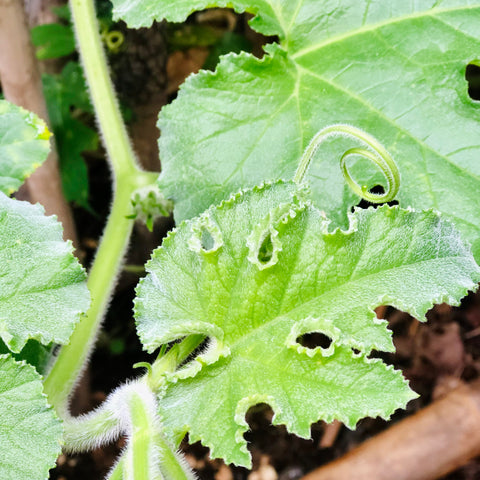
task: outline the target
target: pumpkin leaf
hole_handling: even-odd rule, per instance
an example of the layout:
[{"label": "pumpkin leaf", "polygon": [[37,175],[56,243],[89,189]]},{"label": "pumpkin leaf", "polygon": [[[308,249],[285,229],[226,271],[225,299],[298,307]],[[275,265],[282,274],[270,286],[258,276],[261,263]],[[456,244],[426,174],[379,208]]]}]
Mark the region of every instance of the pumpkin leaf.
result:
[{"label": "pumpkin leaf", "polygon": [[0,192],[0,337],[12,352],[19,353],[29,339],[35,339],[46,345],[52,342],[66,344],[81,313],[85,312],[89,305],[89,295],[85,280],[85,272],[72,253],[73,249],[71,242],[63,242],[61,224],[53,217],[45,217],[43,207],[11,199]]},{"label": "pumpkin leaf", "polygon": [[44,480],[48,478],[48,471],[55,466],[55,460],[61,452],[60,444],[62,436],[62,425],[52,409],[47,403],[46,397],[43,393],[42,378],[38,375],[33,367],[23,362],[17,362],[9,355],[0,355],[0,478],[22,480]]},{"label": "pumpkin leaf", "polygon": [[[161,413],[164,426],[174,437],[188,432],[192,441],[200,440],[212,449],[211,455],[240,465],[251,466],[243,434],[248,428],[244,416],[249,407],[258,403],[269,403],[275,412],[273,423],[286,425],[289,431],[309,438],[311,423],[321,419],[328,422],[337,419],[353,428],[360,418],[378,415],[385,418],[415,397],[400,372],[369,356],[372,350],[394,351],[386,321],[376,319],[374,309],[381,305],[392,305],[422,320],[434,303],[456,304],[480,279],[480,269],[453,226],[432,211],[420,212],[385,206],[378,209],[357,210],[351,215],[349,230],[329,229],[329,223],[321,212],[309,202],[307,193],[292,183],[279,182],[243,191],[217,207],[213,206],[198,217],[182,223],[154,253],[147,267],[148,275],[139,284],[135,306],[139,337],[148,351],[152,351],[166,343],[193,334],[202,334],[210,338],[210,347],[195,360],[173,375],[161,401]],[[308,348],[301,343],[302,334],[321,332],[331,344]]]},{"label": "pumpkin leaf", "polygon": [[[302,153],[316,132],[329,125],[339,123],[355,125],[376,137],[395,158],[402,176],[402,184],[398,199],[401,205],[418,209],[435,208],[451,219],[473,247],[476,258],[480,259],[479,187],[480,177],[478,132],[480,128],[480,103],[470,98],[465,74],[467,65],[478,60],[480,48],[480,3],[476,0],[424,0],[413,2],[396,1],[388,4],[366,0],[340,0],[335,2],[312,0],[179,0],[114,0],[114,12],[135,27],[157,20],[183,21],[193,11],[216,6],[254,13],[251,27],[266,35],[278,35],[279,44],[268,45],[263,60],[246,54],[224,56],[215,73],[202,72],[188,79],[174,102],[162,110],[159,121],[161,131],[160,146],[163,169],[160,181],[162,192],[176,203],[175,214],[179,221],[196,215],[240,188],[279,178],[292,178]],[[349,192],[342,179],[337,159],[346,150],[342,141],[323,146],[309,173],[315,203],[338,225],[348,226],[347,211],[360,200]],[[364,163],[357,170],[358,181],[375,187],[374,168]]]},{"label": "pumpkin leaf", "polygon": [[45,123],[37,116],[4,100],[0,100],[0,191],[9,195],[16,191],[28,176],[45,161],[49,152],[49,142],[50,134]]}]

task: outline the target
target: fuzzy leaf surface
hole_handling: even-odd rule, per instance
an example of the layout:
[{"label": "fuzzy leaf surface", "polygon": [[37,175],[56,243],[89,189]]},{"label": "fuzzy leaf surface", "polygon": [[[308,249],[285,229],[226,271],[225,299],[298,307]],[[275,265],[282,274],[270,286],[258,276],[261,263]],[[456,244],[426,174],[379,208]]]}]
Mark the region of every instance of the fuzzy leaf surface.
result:
[{"label": "fuzzy leaf surface", "polygon": [[29,175],[45,161],[49,152],[49,140],[50,134],[44,122],[37,116],[4,100],[0,100],[0,191],[9,195],[15,192]]},{"label": "fuzzy leaf surface", "polygon": [[[175,214],[178,220],[192,217],[228,196],[230,192],[274,178],[292,178],[302,153],[316,132],[330,124],[345,123],[364,129],[382,142],[398,163],[402,178],[399,200],[401,205],[419,209],[435,208],[452,220],[474,247],[475,256],[480,259],[480,198],[477,194],[480,184],[480,145],[478,139],[480,128],[480,103],[469,98],[465,76],[466,66],[480,57],[480,2],[476,0],[432,0],[383,2],[367,0],[320,1],[316,0],[180,0],[114,0],[115,12],[134,26],[151,23],[153,19],[183,20],[194,10],[217,6],[229,6],[239,11],[248,10],[256,15],[251,26],[266,35],[279,35],[280,45],[269,46],[263,60],[245,54],[224,56],[215,73],[203,72],[189,78],[175,101],[161,112],[159,123],[162,165],[161,188],[176,204]],[[346,189],[338,164],[339,155],[346,149],[342,143],[332,142],[319,151],[309,174],[316,202],[339,225],[346,226],[349,207],[359,200]],[[367,164],[359,166],[358,180],[369,182],[375,168]]]},{"label": "fuzzy leaf surface", "polygon": [[43,388],[40,375],[38,375],[33,367],[22,362],[17,362],[9,355],[0,355],[0,478],[4,479],[27,480],[47,480],[49,469],[55,467],[55,460],[61,452],[60,443],[62,435],[62,427],[52,408],[48,406],[46,397],[43,393]]},{"label": "fuzzy leaf surface", "polygon": [[73,255],[71,242],[64,242],[62,238],[62,227],[54,217],[46,217],[41,206],[13,200],[0,193],[0,336],[11,351],[18,353],[24,346],[28,339],[35,339],[46,345],[52,342],[59,343],[66,343],[81,313],[85,312],[89,305],[89,294],[86,286],[84,270]]},{"label": "fuzzy leaf surface", "polygon": [[[352,428],[364,416],[388,416],[415,396],[400,373],[380,360],[366,358],[370,350],[393,351],[391,336],[385,321],[376,319],[373,309],[381,305],[393,305],[421,320],[434,303],[448,302],[455,305],[480,279],[480,269],[454,227],[431,211],[420,213],[390,207],[355,211],[349,230],[328,232],[328,222],[292,183],[278,183],[240,193],[218,207],[212,207],[199,217],[181,224],[154,253],[147,267],[148,275],[139,284],[135,306],[139,336],[147,350],[152,351],[163,344],[190,334],[204,334],[212,339],[209,349],[172,378],[161,403],[162,422],[175,436],[189,432],[191,441],[200,440],[212,449],[212,455],[240,465],[251,465],[243,434],[248,428],[243,417],[250,406],[262,402],[270,404],[275,411],[274,424],[285,424],[289,431],[309,438],[311,423],[321,419],[329,422],[337,418]],[[298,336],[318,331],[331,339],[331,346],[309,350],[297,342]]]}]

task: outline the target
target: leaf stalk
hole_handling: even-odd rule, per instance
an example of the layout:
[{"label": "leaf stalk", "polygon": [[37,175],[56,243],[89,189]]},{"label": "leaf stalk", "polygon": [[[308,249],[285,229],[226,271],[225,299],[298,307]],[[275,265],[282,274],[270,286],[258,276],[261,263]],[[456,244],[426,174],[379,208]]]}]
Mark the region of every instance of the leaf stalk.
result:
[{"label": "leaf stalk", "polygon": [[88,285],[92,298],[92,304],[86,315],[81,318],[74,331],[68,345],[62,347],[55,363],[45,379],[44,388],[50,402],[61,416],[68,417],[68,398],[83,369],[93,347],[95,339],[115,285],[115,280],[120,272],[133,226],[132,211],[131,198],[135,190],[153,184],[158,176],[155,172],[144,172],[138,163],[130,143],[115,95],[101,41],[93,0],[70,0],[72,18],[75,28],[79,49],[103,139],[111,167],[114,185],[113,206],[94,262],[89,274]]}]

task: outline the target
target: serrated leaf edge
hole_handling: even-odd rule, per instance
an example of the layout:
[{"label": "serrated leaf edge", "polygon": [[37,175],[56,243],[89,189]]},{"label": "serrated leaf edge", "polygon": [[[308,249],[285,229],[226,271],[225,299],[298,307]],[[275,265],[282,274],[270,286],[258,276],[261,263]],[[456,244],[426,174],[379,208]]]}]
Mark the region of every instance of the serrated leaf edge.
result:
[{"label": "serrated leaf edge", "polygon": [[[45,469],[44,478],[47,478],[49,474],[49,470],[55,467],[55,460],[61,453],[61,448],[64,444],[63,433],[63,423],[54,408],[49,404],[48,400],[48,396],[44,393],[43,386],[43,376],[37,372],[35,368],[24,360],[19,360],[15,359],[12,355],[7,353],[8,354],[0,354],[0,361],[4,359],[7,360],[13,360],[14,363],[20,367],[28,369],[36,375],[41,387],[43,387],[37,390],[40,395],[45,401],[45,410],[51,413],[54,420],[57,420],[62,427],[62,435],[57,441],[58,446],[58,450],[55,458],[52,458],[50,466]],[[29,382],[30,384],[33,380]]]},{"label": "serrated leaf edge", "polygon": [[[7,324],[4,320],[0,319],[0,337],[13,353],[19,353],[26,344],[29,339],[39,341],[43,345],[47,345],[51,343],[64,344],[69,343],[54,334],[51,336],[47,337],[38,331],[30,331],[28,337],[24,338],[18,338],[10,334],[7,328],[2,327]],[[32,204],[28,202],[9,198],[8,196],[0,192],[8,201],[22,203],[30,209],[31,207],[32,216],[40,217],[53,221],[51,228],[54,228],[61,238],[63,234],[63,227],[61,223],[58,219],[57,215],[46,215],[45,209],[40,203]],[[86,269],[75,259],[73,242],[69,239],[65,240],[57,239],[59,240],[51,240],[48,242],[58,245],[58,252],[66,257],[70,256],[77,263],[77,267],[86,280],[87,276]],[[85,310],[78,310],[72,315],[71,334],[82,316],[88,309],[90,305],[90,294],[88,290],[89,301]],[[11,342],[12,338],[16,340],[16,344],[12,346]]]},{"label": "serrated leaf edge", "polygon": [[235,463],[228,456],[216,453],[218,449],[204,438],[201,433],[193,432],[190,424],[185,424],[173,433],[182,437],[188,432],[190,443],[200,441],[205,447],[209,448],[211,458],[222,458],[228,463],[233,463],[248,468],[252,466],[250,453],[244,435],[250,428],[244,417],[250,408],[260,403],[266,403],[271,407],[274,413],[272,420],[273,425],[284,425],[288,432],[305,439],[311,439],[311,425],[321,419],[327,423],[337,420],[346,425],[349,429],[353,430],[360,419],[368,417],[373,418],[378,417],[388,421],[396,410],[403,407],[410,401],[420,396],[411,390],[407,381],[400,370],[396,370],[392,365],[387,365],[381,359],[369,358],[363,354],[356,354],[350,350],[351,358],[358,358],[366,364],[377,364],[400,377],[402,384],[406,386],[404,398],[398,399],[384,410],[368,407],[358,415],[344,416],[337,414],[325,414],[321,410],[315,415],[316,419],[308,419],[309,426],[307,430],[297,428],[290,422],[281,422],[276,419],[283,412],[273,396],[262,394],[256,394],[241,398],[237,403],[234,416],[234,420],[238,427],[235,433],[235,441],[243,458],[242,463]]}]

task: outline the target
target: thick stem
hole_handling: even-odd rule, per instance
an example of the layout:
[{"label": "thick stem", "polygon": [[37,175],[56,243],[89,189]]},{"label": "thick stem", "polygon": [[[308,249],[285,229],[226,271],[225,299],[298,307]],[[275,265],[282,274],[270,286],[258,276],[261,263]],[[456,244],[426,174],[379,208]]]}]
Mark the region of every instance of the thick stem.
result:
[{"label": "thick stem", "polygon": [[160,452],[160,468],[162,475],[165,480],[194,480],[196,477],[186,462],[183,458],[179,458],[179,454],[174,452],[162,434],[158,434],[155,441],[156,445]]},{"label": "thick stem", "polygon": [[105,146],[116,177],[134,175],[138,165],[120,111],[108,70],[106,57],[103,48],[93,0],[71,0],[70,5],[79,49],[92,100],[99,123]]},{"label": "thick stem", "polygon": [[134,392],[128,399],[131,424],[131,435],[126,453],[124,469],[126,480],[155,480],[161,478],[165,480],[194,480],[194,475],[188,466],[173,450],[161,431],[161,427],[155,413],[152,409],[152,404],[146,396],[140,393]]},{"label": "thick stem", "polygon": [[150,480],[150,464],[153,451],[152,444],[152,438],[154,435],[152,421],[148,412],[147,406],[143,402],[141,397],[136,393],[131,396],[129,407],[132,425],[132,430],[129,449],[131,449],[131,455],[132,459],[131,466],[131,480]]},{"label": "thick stem", "polygon": [[126,480],[193,480],[195,476],[181,456],[175,452],[163,434],[161,425],[156,412],[158,408],[156,396],[142,378],[139,381],[124,385],[113,392],[102,406],[93,412],[79,418],[67,420],[65,424],[65,447],[67,451],[78,452],[90,450],[109,443],[117,438],[122,433],[127,435],[128,442],[120,460],[110,474],[109,478],[122,478]]},{"label": "thick stem", "polygon": [[124,476],[124,460],[122,457],[120,460],[109,474],[107,478],[107,480],[123,480]]},{"label": "thick stem", "polygon": [[123,256],[127,247],[133,224],[133,220],[127,219],[126,215],[131,207],[130,202],[131,187],[127,186],[122,188],[124,181],[117,183],[112,210],[92,268],[87,283],[92,296],[92,301],[90,309],[77,325],[71,337],[69,344],[62,347],[56,361],[44,382],[44,389],[51,403],[61,415],[66,415],[68,407],[68,398],[89,356],[114,286],[114,281],[120,269]]},{"label": "thick stem", "polygon": [[[164,355],[157,359],[152,368],[149,364],[137,363],[138,367],[145,366],[148,370],[145,376],[133,383],[123,385],[114,391],[100,407],[86,415],[74,418],[67,418],[64,424],[64,447],[67,452],[82,452],[91,450],[100,446],[105,445],[116,439],[123,432],[127,434],[125,420],[122,415],[124,404],[128,404],[132,395],[139,395],[149,400],[151,404],[156,404],[155,395],[163,385],[166,373],[175,371],[199,344],[203,341],[204,337],[199,335],[193,335],[176,344]],[[160,441],[159,448],[164,449]]]},{"label": "thick stem", "polygon": [[125,127],[118,107],[109,75],[98,29],[93,0],[71,0],[72,16],[77,34],[78,44],[93,102],[113,172],[112,173],[115,186],[112,210],[89,277],[88,284],[92,298],[91,308],[78,324],[68,344],[62,348],[58,357],[44,383],[44,387],[50,402],[61,415],[67,415],[69,396],[89,356],[120,270],[133,226],[133,220],[126,217],[132,214],[131,197],[136,189],[153,183],[158,174],[141,171],[139,167],[129,141]]}]

